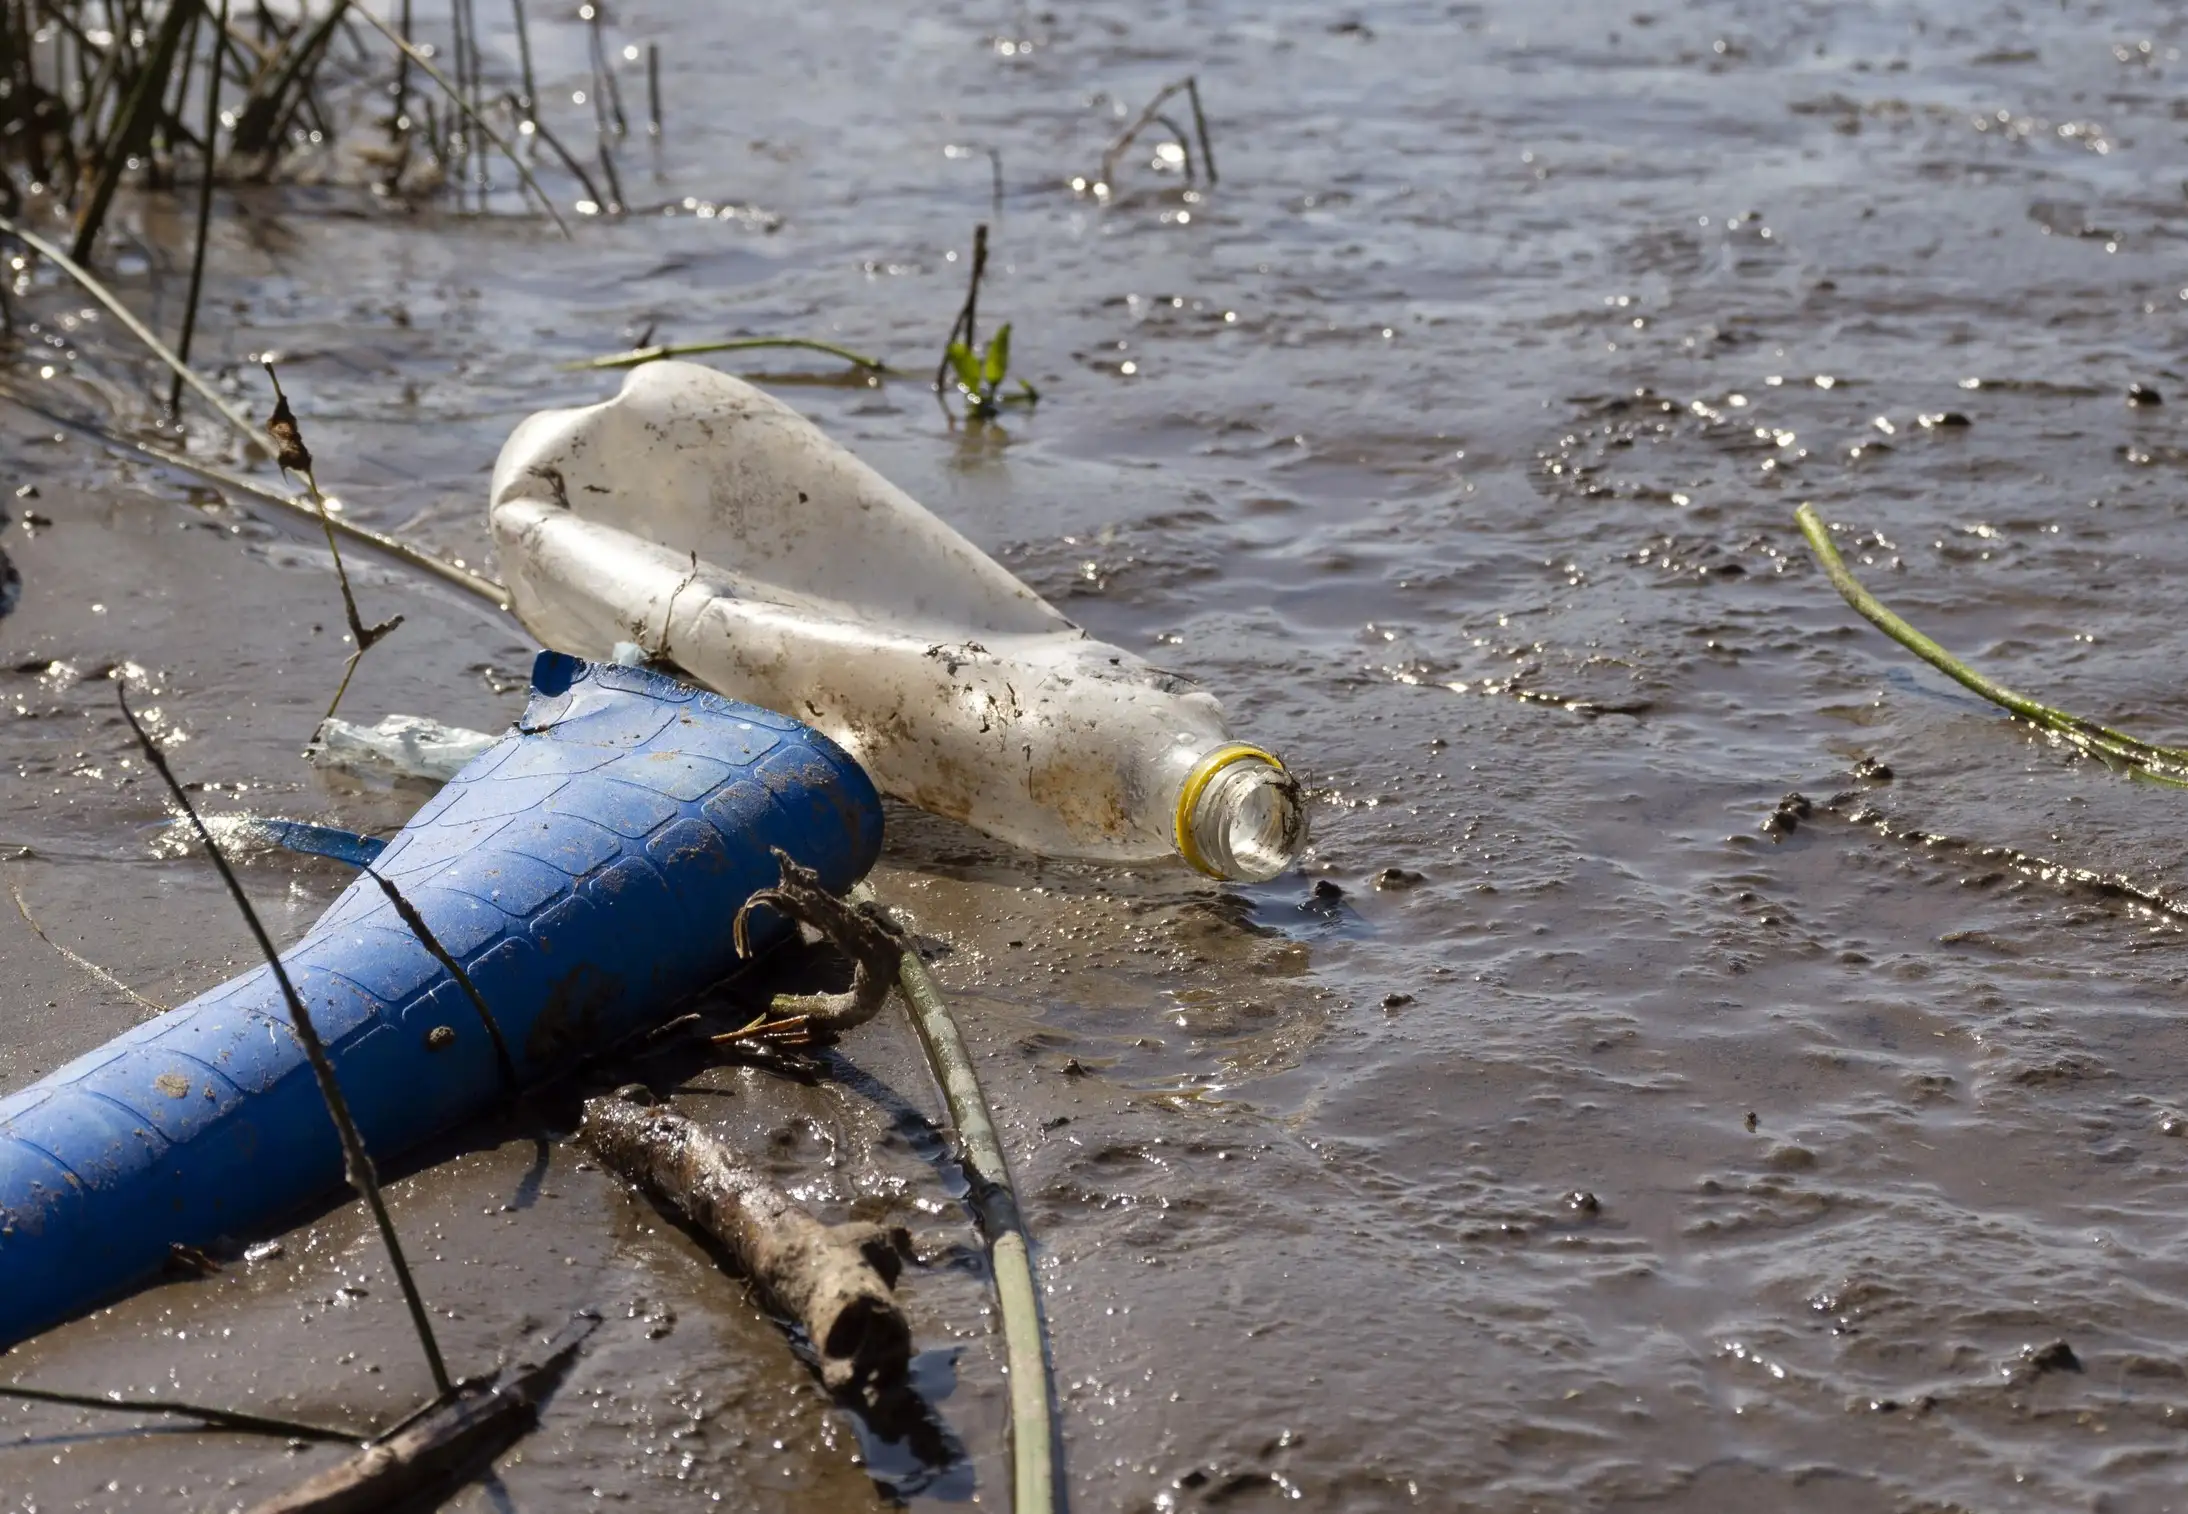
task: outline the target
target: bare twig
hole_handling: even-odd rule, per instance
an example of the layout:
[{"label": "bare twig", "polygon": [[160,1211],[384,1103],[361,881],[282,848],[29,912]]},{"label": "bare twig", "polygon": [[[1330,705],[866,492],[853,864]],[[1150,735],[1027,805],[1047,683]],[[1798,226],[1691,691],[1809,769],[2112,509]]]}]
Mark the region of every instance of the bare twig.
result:
[{"label": "bare twig", "polygon": [[822,1379],[833,1392],[871,1391],[902,1382],[910,1357],[910,1331],[890,1292],[900,1267],[900,1247],[890,1233],[872,1224],[825,1225],[694,1123],[670,1111],[611,1098],[588,1100],[580,1137],[613,1171],[661,1196],[724,1248],[774,1307],[803,1327],[819,1359]]},{"label": "bare twig", "polygon": [[492,1044],[505,1091],[513,1094],[518,1088],[518,1073],[511,1051],[496,1019],[465,969],[446,950],[422,917],[391,881],[367,864],[362,869],[378,886],[405,924],[439,963],[451,973],[470,1001]]},{"label": "bare twig", "polygon": [[[1216,173],[1206,121],[1195,77],[1189,76],[1164,86],[1139,115],[1111,144],[1104,154],[1097,179],[1092,188],[1099,195],[1107,196],[1115,191],[1117,166],[1123,154],[1145,129],[1162,120],[1160,108],[1179,93],[1188,94],[1199,145],[1201,162],[1210,184],[1216,183]],[[1183,133],[1171,125],[1173,133],[1183,146]],[[1192,160],[1189,150],[1186,159],[1189,179]]]},{"label": "bare twig", "polygon": [[321,723],[335,714],[361,658],[375,643],[402,625],[404,617],[399,614],[370,628],[363,623],[341,555],[326,501],[315,480],[312,457],[303,442],[299,426],[280,385],[273,362],[262,363],[273,385],[277,402],[267,428],[278,444],[277,463],[286,471],[296,473],[305,479],[308,497],[316,507],[338,580],[353,643],[342,677]]},{"label": "bare twig", "polygon": [[559,1384],[597,1322],[597,1316],[581,1316],[549,1343],[540,1361],[491,1378],[469,1380],[347,1461],[326,1469],[293,1488],[253,1506],[248,1514],[353,1514],[412,1505],[411,1500],[451,1491],[476,1475],[538,1424],[541,1407]]},{"label": "bare twig", "polygon": [[1218,183],[1218,176],[1196,76],[1189,76],[1185,81],[1201,157],[1202,166],[1211,185]]},{"label": "bare twig", "polygon": [[[852,988],[841,994],[777,995],[772,1002],[771,1013],[784,1017],[777,1025],[801,1024],[829,1040],[872,1019],[887,1003],[899,959],[907,948],[905,937],[880,909],[849,904],[823,887],[818,873],[803,866],[779,847],[772,851],[780,872],[780,883],[752,894],[733,920],[733,939],[739,956],[751,956],[746,922],[754,907],[770,908],[813,928],[854,963]],[[735,1034],[763,1034],[770,1027],[756,1023]]]},{"label": "bare twig", "polygon": [[170,768],[165,755],[128,704],[125,681],[116,680],[118,704],[147,759],[160,774],[177,806],[188,816],[264,956],[286,1002],[292,1023],[341,1142],[348,1181],[367,1203],[401,1289],[437,1390],[446,1396],[453,1387],[431,1323],[380,1190],[374,1166],[346,1102],[327,1051],[278,953],[225,855]]},{"label": "bare twig", "polygon": [[170,1007],[152,1000],[136,991],[108,970],[52,938],[33,917],[19,886],[11,880],[9,889],[19,913],[31,931],[67,961],[106,986],[120,993],[137,1005],[155,1015],[166,1013]]},{"label": "bare twig", "polygon": [[16,1384],[0,1385],[0,1398],[5,1398],[119,1412],[173,1415],[194,1418],[214,1428],[293,1439],[357,1443],[366,1439],[361,1433],[244,1412],[172,1401],[128,1399],[112,1396],[75,1393]]}]

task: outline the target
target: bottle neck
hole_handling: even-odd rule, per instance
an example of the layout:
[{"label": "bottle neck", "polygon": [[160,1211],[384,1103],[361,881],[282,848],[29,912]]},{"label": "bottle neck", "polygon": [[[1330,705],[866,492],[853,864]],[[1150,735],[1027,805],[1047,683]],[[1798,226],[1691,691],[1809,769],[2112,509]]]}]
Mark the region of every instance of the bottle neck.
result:
[{"label": "bottle neck", "polygon": [[1294,862],[1307,841],[1305,805],[1297,782],[1274,755],[1241,743],[1221,743],[1202,753],[1185,775],[1175,804],[1174,841],[1180,857],[1202,874],[1228,881],[1261,882],[1278,876]]}]

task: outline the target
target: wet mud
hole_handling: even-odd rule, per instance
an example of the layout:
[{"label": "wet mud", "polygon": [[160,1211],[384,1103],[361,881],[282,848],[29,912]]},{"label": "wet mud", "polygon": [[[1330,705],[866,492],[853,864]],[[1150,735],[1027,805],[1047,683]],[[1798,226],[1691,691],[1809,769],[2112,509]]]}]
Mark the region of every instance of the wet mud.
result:
[{"label": "wet mud", "polygon": [[[814,335],[925,373],[959,305],[973,222],[992,225],[982,309],[1044,398],[987,428],[947,427],[920,381],[778,382],[781,392],[1090,629],[1221,692],[1242,733],[1290,756],[1311,792],[1316,845],[1300,873],[1225,889],[1174,868],[1043,863],[901,809],[876,885],[929,942],[975,1048],[1037,1239],[1072,1505],[1080,1509],[2173,1510],[2188,1482],[2187,795],[2117,775],[2003,719],[1863,625],[1811,565],[1791,512],[1813,500],[1863,581],[1916,624],[2009,686],[2161,741],[2188,734],[2181,153],[2179,16],[2150,4],[1402,4],[1194,6],[629,7],[616,27],[663,45],[667,140],[623,165],[636,215],[558,240],[501,185],[487,217],[396,211],[329,179],[223,195],[200,356],[247,388],[270,350],[344,508],[479,564],[491,458],[521,415],[609,392],[555,365],[649,340]],[[812,1084],[742,1066],[662,1068],[661,1088],[825,1219],[909,1227],[918,1258],[898,1281],[932,1433],[890,1441],[837,1409],[740,1281],[554,1127],[484,1126],[392,1170],[391,1199],[452,1358],[483,1369],[593,1306],[606,1316],[529,1439],[456,1509],[929,1507],[1005,1496],[1005,1399],[991,1306],[917,1046],[894,1013],[848,1035]],[[0,428],[15,606],[0,624],[0,866],[48,933],[156,1002],[174,1004],[248,964],[248,939],[208,868],[157,846],[164,814],[101,675],[121,664],[203,804],[391,832],[425,792],[327,777],[299,757],[349,652],[323,543],[9,407]],[[424,1396],[425,1369],[355,1206],[303,1221],[274,1253],[165,1283],[8,1354],[12,1378],[349,1422],[386,1420]],[[0,1409],[0,1507],[227,1510],[304,1476],[332,1453],[17,1404]],[[525,637],[458,593],[350,553],[364,618],[407,617],[360,665],[344,709],[497,726],[519,708]],[[146,1013],[51,950],[0,905],[0,1085],[18,1086]],[[55,346],[52,403],[143,422],[151,382],[63,289],[23,295]],[[1189,195],[1151,133],[1106,202],[1072,189],[1149,97],[1197,73],[1223,179]],[[293,939],[347,880],[332,862],[264,853],[243,874],[271,928]],[[120,278],[138,308],[176,315],[183,210],[133,201],[116,213],[148,249]],[[566,101],[588,73],[582,24],[534,16],[537,65]],[[742,371],[837,372],[781,353]]]}]

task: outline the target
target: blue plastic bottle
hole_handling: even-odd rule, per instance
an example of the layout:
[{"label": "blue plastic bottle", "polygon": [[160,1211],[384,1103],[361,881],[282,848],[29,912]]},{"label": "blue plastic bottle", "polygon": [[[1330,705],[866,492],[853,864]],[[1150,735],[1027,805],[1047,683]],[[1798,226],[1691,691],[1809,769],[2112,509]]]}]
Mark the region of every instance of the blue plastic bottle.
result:
[{"label": "blue plastic bottle", "polygon": [[[738,969],[730,923],[752,892],[778,881],[778,846],[841,891],[865,875],[881,849],[882,815],[873,784],[838,746],[797,723],[648,672],[542,652],[533,671],[533,697],[518,727],[467,765],[378,856],[373,868],[392,881],[473,982],[497,1021],[524,1084],[667,1017],[678,1003]],[[153,1275],[176,1242],[196,1246],[263,1233],[343,1187],[338,1141],[270,970],[263,966],[130,1031],[0,1103],[0,1349]],[[327,1047],[369,1150],[382,1162],[491,1105],[504,1088],[497,1057],[473,1004],[369,878],[359,877],[283,960]],[[789,925],[763,910],[752,920],[754,945],[782,940]]]}]

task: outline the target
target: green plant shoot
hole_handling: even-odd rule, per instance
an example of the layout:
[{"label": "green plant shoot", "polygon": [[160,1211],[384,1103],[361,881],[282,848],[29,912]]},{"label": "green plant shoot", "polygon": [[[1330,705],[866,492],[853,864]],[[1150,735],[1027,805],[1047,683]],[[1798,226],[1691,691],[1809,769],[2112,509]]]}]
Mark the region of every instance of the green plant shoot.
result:
[{"label": "green plant shoot", "polygon": [[951,340],[946,350],[947,361],[964,396],[969,415],[992,416],[1009,404],[1031,405],[1038,403],[1039,393],[1029,382],[1018,380],[1018,393],[1002,393],[1009,369],[1011,326],[1007,323],[998,330],[978,356],[965,340]]}]

